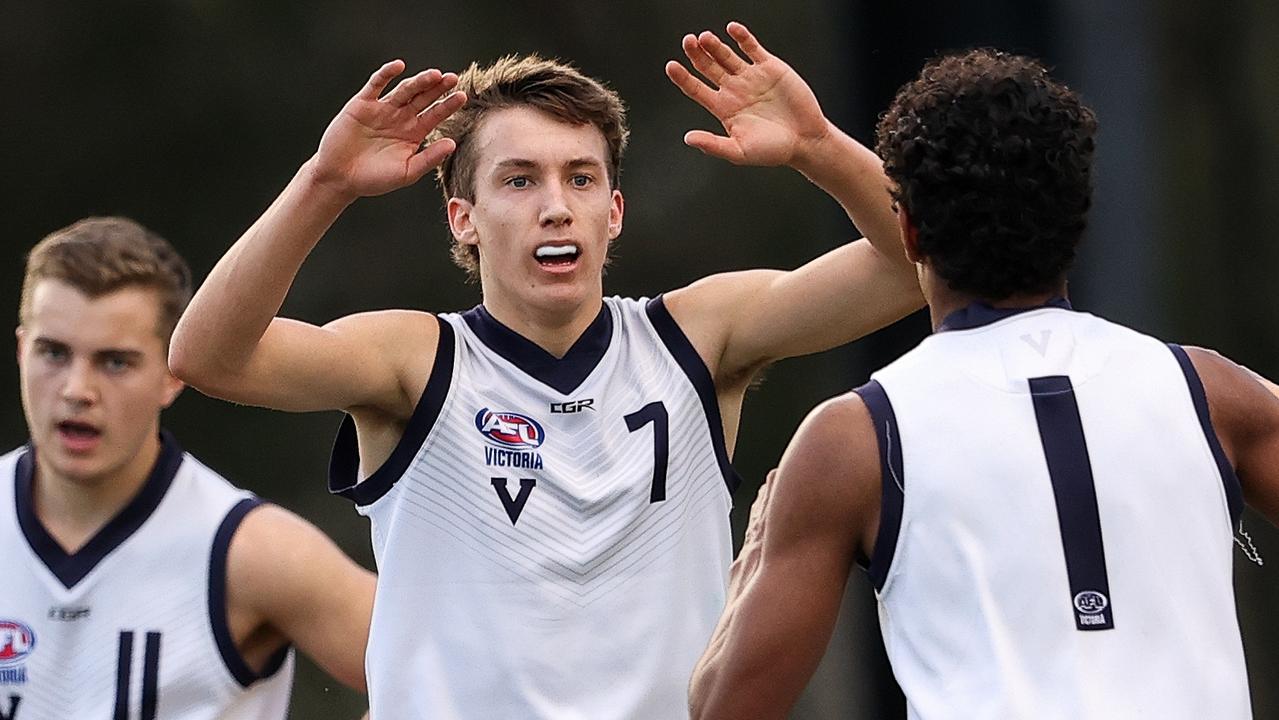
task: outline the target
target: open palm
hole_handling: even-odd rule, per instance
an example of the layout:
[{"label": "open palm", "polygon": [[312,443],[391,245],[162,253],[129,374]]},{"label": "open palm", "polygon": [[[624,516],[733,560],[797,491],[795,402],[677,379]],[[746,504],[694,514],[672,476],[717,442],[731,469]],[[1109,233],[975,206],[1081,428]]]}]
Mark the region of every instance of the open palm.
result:
[{"label": "open palm", "polygon": [[744,58],[709,31],[683,37],[683,49],[691,64],[706,81],[696,77],[679,62],[667,62],[666,74],[682,92],[714,115],[723,125],[726,137],[695,129],[685,135],[686,143],[708,154],[742,165],[778,165],[794,163],[810,145],[821,139],[828,131],[828,123],[812,90],[790,66],[764,49],[744,25],[734,22],[726,29],[744,54]]},{"label": "open palm", "polygon": [[404,68],[403,61],[395,60],[385,64],[373,74],[363,88],[347,102],[325,131],[314,161],[315,171],[322,180],[333,183],[352,197],[380,195],[414,183],[443,160],[456,147],[451,139],[438,140],[422,148],[422,143],[438,124],[463,105],[466,96],[459,92],[449,93],[457,84],[457,76],[434,69],[423,71],[400,82],[383,97],[382,92]]}]

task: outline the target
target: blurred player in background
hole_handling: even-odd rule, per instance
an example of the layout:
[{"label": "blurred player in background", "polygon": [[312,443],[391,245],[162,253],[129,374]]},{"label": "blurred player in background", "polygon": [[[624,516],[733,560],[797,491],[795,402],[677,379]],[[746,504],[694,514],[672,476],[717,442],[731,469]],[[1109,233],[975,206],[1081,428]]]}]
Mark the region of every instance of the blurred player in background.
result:
[{"label": "blurred player in background", "polygon": [[1165,343],[1071,308],[1065,280],[1090,206],[1095,123],[1092,112],[1035,60],[985,49],[933,60],[901,90],[879,126],[877,148],[893,181],[906,254],[916,262],[936,333],[853,393],[826,402],[806,419],[756,503],[746,546],[734,566],[729,603],[691,685],[694,716],[701,718],[784,718],[824,652],[853,563],[865,563],[877,590],[885,647],[913,718],[1250,718],[1249,690],[1232,589],[1232,549],[1236,541],[1252,552],[1239,523],[1245,499],[1273,522],[1279,519],[1279,402],[1245,370],[1214,353]]},{"label": "blurred player in background", "polygon": [[[370,698],[374,717],[493,718],[677,718],[687,714],[687,680],[722,608],[731,547],[729,512],[736,477],[729,462],[745,390],[758,370],[779,358],[836,347],[901,317],[921,302],[913,270],[903,256],[880,161],[829,123],[805,82],[738,23],[728,26],[744,57],[709,32],[684,38],[683,49],[709,85],[673,61],[666,72],[678,87],[722,121],[728,136],[689,132],[691,146],[740,164],[791,165],[835,197],[870,238],[845,245],[792,272],[757,270],[714,276],[653,299],[603,298],[602,276],[610,244],[621,234],[624,203],[618,180],[627,133],[621,100],[610,90],[566,65],[533,57],[506,58],[457,76],[426,70],[383,92],[404,66],[397,60],[378,70],[329,125],[316,152],[273,204],[216,266],[180,323],[170,358],[177,373],[203,391],[234,401],[295,411],[341,409],[348,413],[334,451],[331,484],[370,517],[380,576],[369,655]],[[484,303],[465,313],[432,314],[401,310],[350,315],[321,327],[275,317],[303,260],[340,213],[358,198],[410,186],[440,162],[455,259],[480,280]]]},{"label": "blurred player in background", "polygon": [[168,242],[129,219],[106,217],[85,219],[46,237],[30,252],[23,284],[17,338],[22,401],[31,443],[0,458],[0,544],[0,716],[7,720],[70,718],[205,720],[285,718],[292,681],[294,645],[339,680],[363,691],[363,660],[376,580],[307,522],[232,485],[188,454],[160,426],[160,414],[183,389],[165,365],[169,337],[191,294],[191,273]]}]

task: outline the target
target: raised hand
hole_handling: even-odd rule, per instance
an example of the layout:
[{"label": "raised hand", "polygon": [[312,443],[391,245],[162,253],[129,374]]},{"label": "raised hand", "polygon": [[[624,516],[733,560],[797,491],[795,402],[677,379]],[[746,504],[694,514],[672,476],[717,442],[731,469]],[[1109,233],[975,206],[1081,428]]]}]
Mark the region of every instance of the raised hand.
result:
[{"label": "raised hand", "polygon": [[743,165],[781,165],[802,162],[806,151],[817,144],[829,131],[829,125],[811,89],[793,69],[763,48],[744,25],[733,21],[726,29],[746,58],[740,55],[709,31],[683,37],[682,47],[689,61],[706,82],[696,77],[677,61],[669,61],[665,68],[666,74],[683,93],[713,114],[723,124],[727,137],[696,129],[685,134],[685,143],[707,154]]},{"label": "raised hand", "polygon": [[452,139],[441,139],[422,147],[422,143],[438,124],[463,105],[466,98],[462,92],[449,93],[457,84],[457,75],[433,69],[426,70],[401,81],[388,93],[381,95],[391,81],[405,69],[402,60],[392,60],[374,72],[362,89],[348,101],[326,129],[312,163],[316,180],[333,186],[351,198],[379,195],[412,184],[437,165],[456,148]]}]

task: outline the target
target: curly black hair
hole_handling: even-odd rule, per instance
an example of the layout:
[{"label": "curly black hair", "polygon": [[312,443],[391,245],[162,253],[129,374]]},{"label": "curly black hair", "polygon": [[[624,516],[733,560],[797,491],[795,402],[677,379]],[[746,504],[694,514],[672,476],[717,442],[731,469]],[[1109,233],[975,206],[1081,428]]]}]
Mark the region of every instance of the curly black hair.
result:
[{"label": "curly black hair", "polygon": [[919,252],[952,289],[994,302],[1015,295],[1049,292],[1062,280],[1073,260],[1091,201],[1091,169],[1097,120],[1072,90],[1052,79],[1038,60],[989,49],[977,49],[929,60],[917,78],[902,87],[877,126],[877,150],[894,185],[893,196],[917,228]]}]

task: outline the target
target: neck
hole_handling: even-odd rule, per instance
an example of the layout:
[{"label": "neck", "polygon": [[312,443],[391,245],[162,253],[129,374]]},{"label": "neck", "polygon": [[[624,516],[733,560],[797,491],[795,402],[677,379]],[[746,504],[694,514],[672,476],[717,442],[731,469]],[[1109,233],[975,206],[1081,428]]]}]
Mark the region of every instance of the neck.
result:
[{"label": "neck", "polygon": [[37,447],[33,486],[33,502],[36,515],[47,531],[67,552],[75,552],[134,498],[145,484],[158,459],[161,447],[157,433],[151,433],[130,461],[123,467],[107,475],[90,479],[74,479],[55,472],[51,463],[42,461]]},{"label": "neck", "polygon": [[932,327],[935,332],[948,315],[978,302],[997,308],[1028,308],[1043,305],[1055,297],[1067,298],[1066,285],[1064,280],[1060,285],[1045,293],[1027,293],[1015,294],[999,300],[989,300],[973,295],[952,290],[942,280],[928,284],[925,293],[929,307]]},{"label": "neck", "polygon": [[603,302],[601,296],[593,296],[591,300],[567,310],[555,309],[546,309],[508,304],[485,295],[484,308],[499,322],[545,350],[556,358],[562,358],[599,314]]}]

